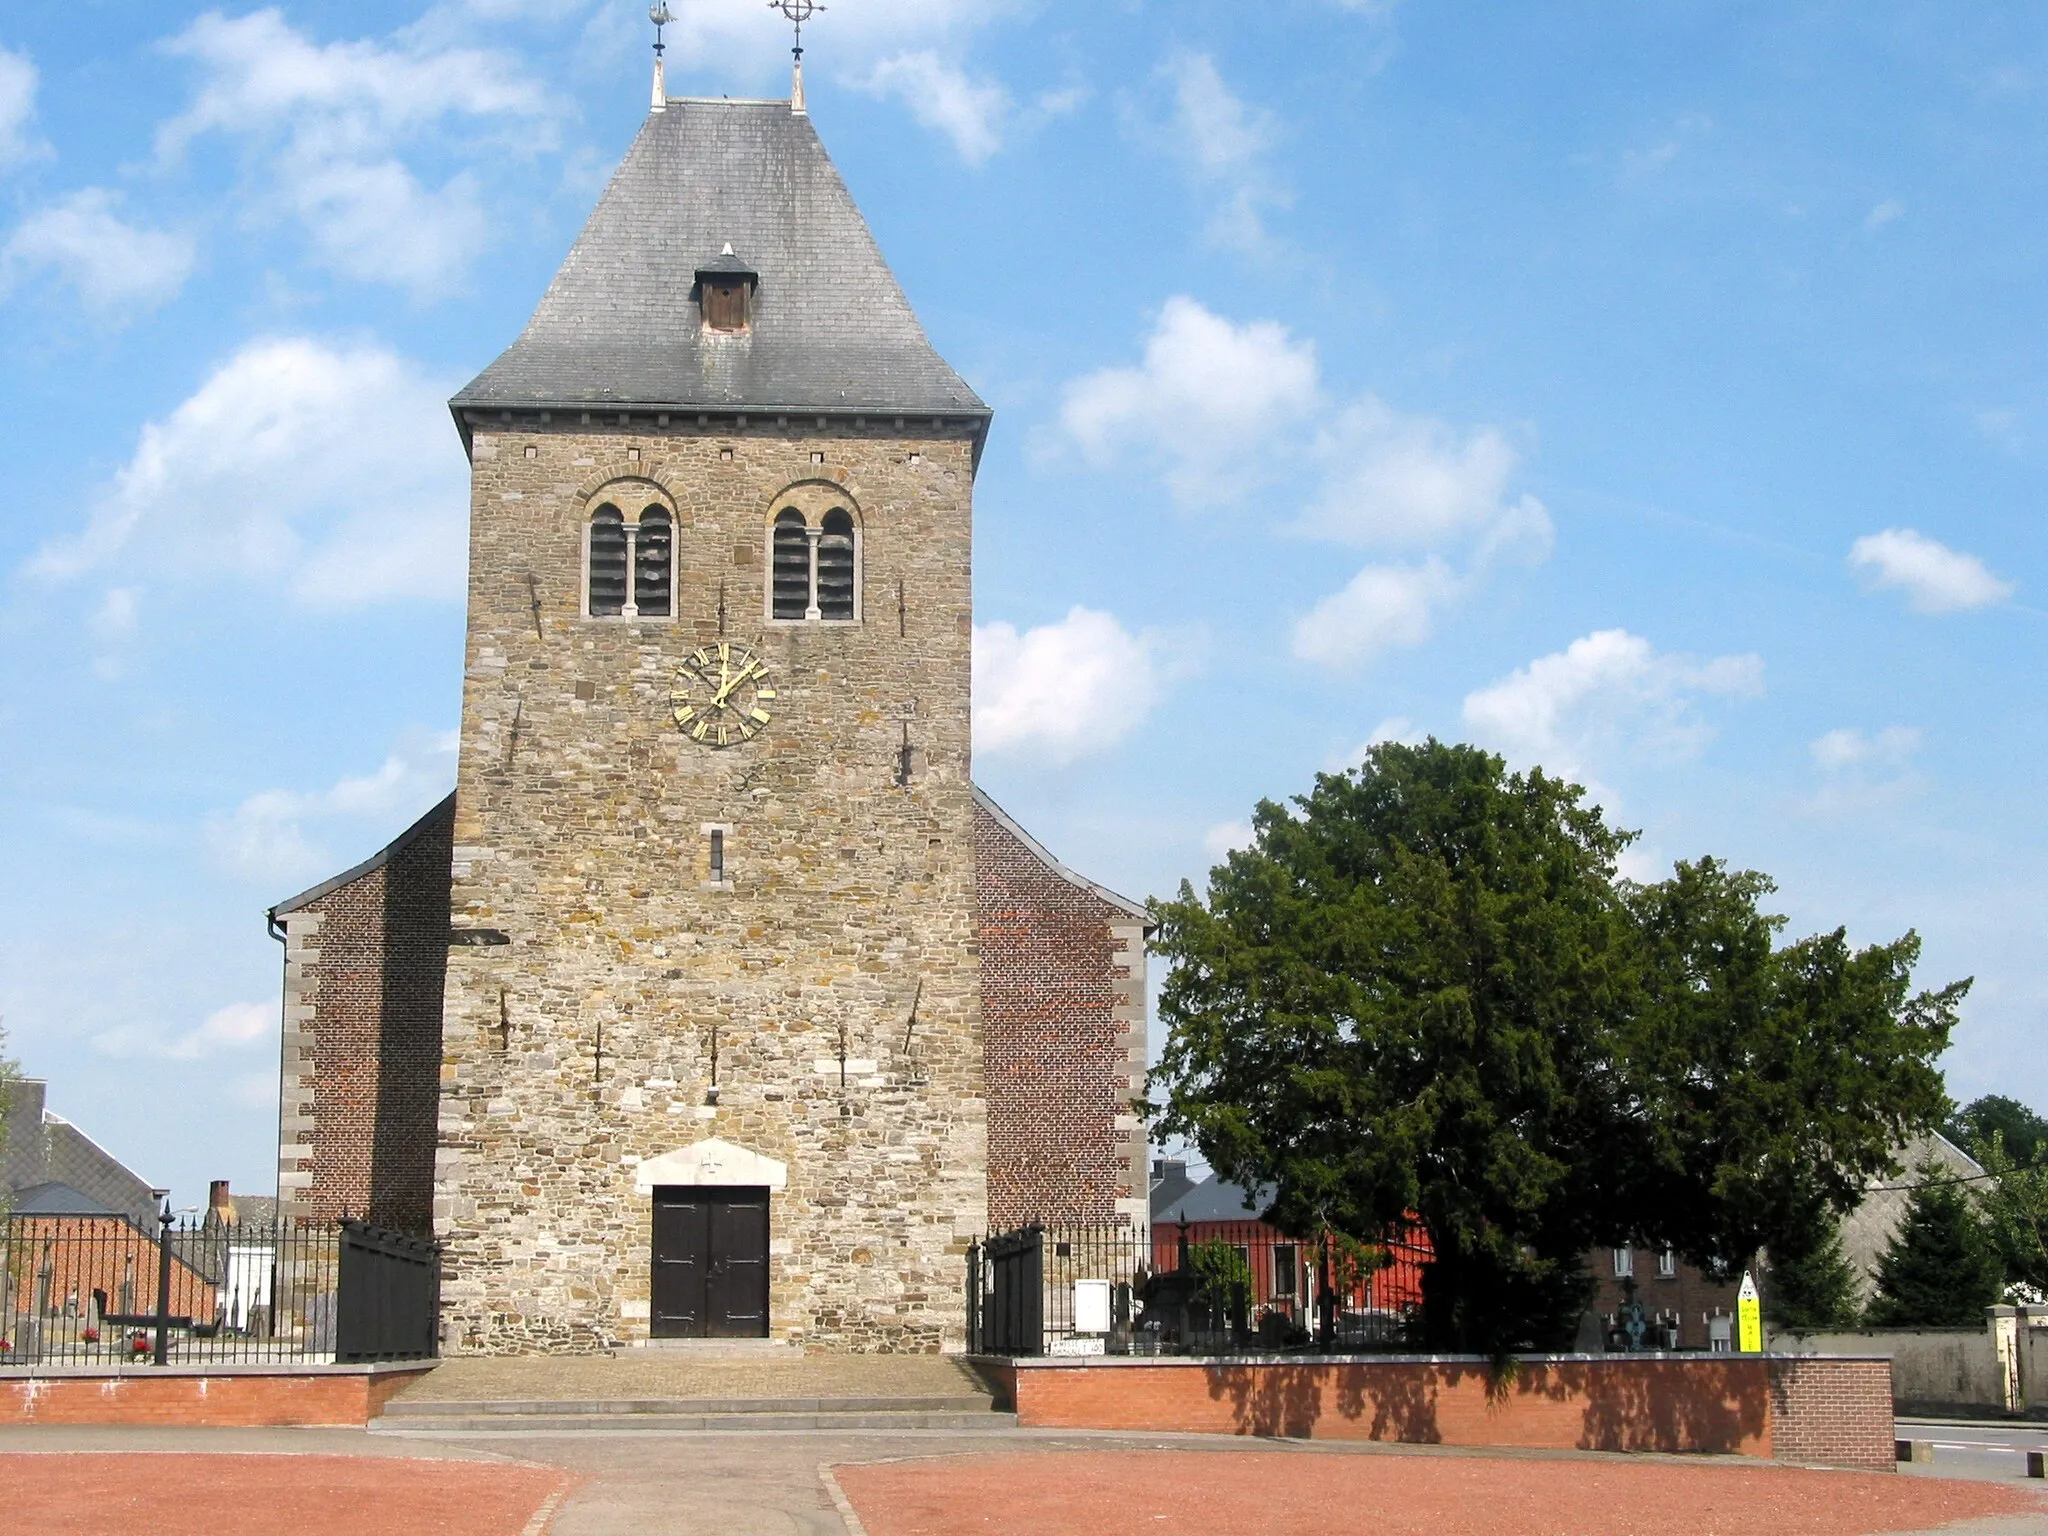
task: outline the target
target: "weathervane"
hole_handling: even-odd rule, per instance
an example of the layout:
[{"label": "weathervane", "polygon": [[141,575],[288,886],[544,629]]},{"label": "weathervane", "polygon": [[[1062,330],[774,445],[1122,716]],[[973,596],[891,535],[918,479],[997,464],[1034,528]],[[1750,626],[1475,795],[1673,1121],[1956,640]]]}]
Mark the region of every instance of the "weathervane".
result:
[{"label": "weathervane", "polygon": [[800,66],[803,55],[801,40],[801,27],[815,15],[828,7],[813,0],[767,0],[771,9],[779,10],[795,27],[794,56]]},{"label": "weathervane", "polygon": [[663,29],[675,20],[664,0],[657,0],[648,10],[649,21],[656,27],[656,37],[653,47],[655,58],[651,111],[664,113],[667,103],[665,78]]},{"label": "weathervane", "polygon": [[805,115],[807,111],[803,80],[803,67],[802,28],[804,23],[828,7],[815,0],[768,0],[769,8],[780,11],[795,28],[794,64],[791,109],[794,115]]}]

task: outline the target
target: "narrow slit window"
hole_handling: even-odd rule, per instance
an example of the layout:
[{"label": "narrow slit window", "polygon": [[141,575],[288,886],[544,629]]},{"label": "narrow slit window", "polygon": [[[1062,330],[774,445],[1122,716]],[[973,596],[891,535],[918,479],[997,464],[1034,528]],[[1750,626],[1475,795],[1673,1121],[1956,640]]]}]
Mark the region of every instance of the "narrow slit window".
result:
[{"label": "narrow slit window", "polygon": [[619,616],[624,610],[628,598],[627,542],[622,515],[617,507],[608,504],[596,509],[588,526],[588,545],[587,612],[594,617]]},{"label": "narrow slit window", "polygon": [[725,878],[725,834],[723,830],[714,830],[710,833],[709,852],[709,868],[711,882],[723,884]]},{"label": "narrow slit window", "polygon": [[634,601],[641,617],[670,617],[673,604],[673,526],[667,510],[651,505],[642,512],[638,532],[634,577]]},{"label": "narrow slit window", "polygon": [[817,553],[817,605],[820,617],[827,621],[850,622],[855,618],[856,567],[854,529],[851,517],[844,509],[833,509],[824,515]]},{"label": "narrow slit window", "polygon": [[793,508],[779,513],[774,524],[772,550],[772,618],[780,620],[804,620],[811,604],[811,577],[810,542],[804,516]]}]

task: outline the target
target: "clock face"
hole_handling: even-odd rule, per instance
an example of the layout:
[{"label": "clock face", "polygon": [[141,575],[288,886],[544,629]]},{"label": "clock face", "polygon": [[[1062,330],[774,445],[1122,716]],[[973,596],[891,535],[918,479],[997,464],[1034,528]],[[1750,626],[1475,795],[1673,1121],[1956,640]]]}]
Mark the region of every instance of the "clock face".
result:
[{"label": "clock face", "polygon": [[690,739],[717,749],[751,740],[771,721],[770,707],[777,698],[766,663],[747,645],[723,641],[697,649],[680,664],[672,681],[671,701],[677,725]]}]

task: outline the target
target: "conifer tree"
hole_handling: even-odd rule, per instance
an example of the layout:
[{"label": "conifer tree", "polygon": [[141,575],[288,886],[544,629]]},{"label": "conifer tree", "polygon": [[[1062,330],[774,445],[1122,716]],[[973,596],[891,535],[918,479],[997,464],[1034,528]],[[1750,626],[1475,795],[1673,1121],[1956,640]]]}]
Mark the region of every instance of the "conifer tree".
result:
[{"label": "conifer tree", "polygon": [[1988,1228],[1972,1199],[1950,1171],[1923,1164],[1904,1222],[1879,1263],[1877,1294],[1867,1317],[1872,1326],[1906,1328],[1968,1327],[1982,1325],[1986,1308],[1999,1302],[2003,1288],[2002,1268]]},{"label": "conifer tree", "polygon": [[1859,1313],[1855,1274],[1842,1248],[1839,1227],[1830,1213],[1822,1212],[1813,1222],[1803,1241],[1783,1239],[1771,1254],[1764,1298],[1765,1313],[1776,1326],[1796,1333],[1854,1327]]}]

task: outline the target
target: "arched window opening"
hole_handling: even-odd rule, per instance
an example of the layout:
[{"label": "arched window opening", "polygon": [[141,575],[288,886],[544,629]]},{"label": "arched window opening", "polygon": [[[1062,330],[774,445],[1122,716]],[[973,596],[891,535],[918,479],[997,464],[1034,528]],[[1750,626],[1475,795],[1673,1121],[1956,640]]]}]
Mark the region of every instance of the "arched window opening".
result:
[{"label": "arched window opening", "polygon": [[811,557],[810,542],[804,516],[794,508],[779,513],[774,524],[772,550],[772,618],[780,620],[803,620],[808,616],[811,605]]},{"label": "arched window opening", "polygon": [[817,553],[817,607],[821,618],[828,621],[850,622],[856,617],[855,602],[856,571],[854,529],[851,517],[844,509],[833,509],[824,515]]},{"label": "arched window opening", "polygon": [[641,617],[670,617],[672,609],[673,564],[673,532],[671,520],[666,510],[658,506],[649,506],[641,513],[635,559],[633,600]]},{"label": "arched window opening", "polygon": [[606,504],[593,513],[588,528],[588,613],[594,617],[618,616],[624,612],[628,586],[627,541],[622,515],[617,507]]}]

